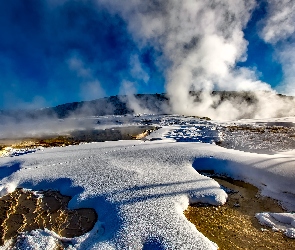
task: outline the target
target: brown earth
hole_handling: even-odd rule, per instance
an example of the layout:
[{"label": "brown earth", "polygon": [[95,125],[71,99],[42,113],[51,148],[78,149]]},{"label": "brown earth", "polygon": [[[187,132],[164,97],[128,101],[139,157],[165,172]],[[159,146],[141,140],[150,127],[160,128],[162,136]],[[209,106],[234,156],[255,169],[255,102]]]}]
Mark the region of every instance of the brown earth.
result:
[{"label": "brown earth", "polygon": [[295,249],[295,240],[288,238],[279,232],[273,232],[270,228],[266,228],[260,225],[255,217],[255,214],[261,212],[284,212],[277,202],[269,198],[260,196],[257,188],[247,183],[231,180],[231,183],[222,178],[222,179],[215,178],[222,185],[234,191],[229,194],[229,198],[226,204],[218,207],[212,206],[207,206],[203,204],[199,204],[189,207],[184,213],[188,220],[192,222],[200,232],[201,232],[209,239],[218,244],[220,250],[248,249],[249,250],[267,249],[278,250],[288,250]]},{"label": "brown earth", "polygon": [[67,207],[69,201],[71,197],[62,195],[57,191],[44,191],[36,193],[18,188],[17,190],[0,198],[0,245],[4,244],[4,241],[15,237],[21,232],[30,231],[36,229],[42,229],[46,228],[56,233],[61,236],[70,238],[82,235],[91,230],[96,222],[97,220],[97,215],[94,209],[85,208],[74,210],[69,210]]}]

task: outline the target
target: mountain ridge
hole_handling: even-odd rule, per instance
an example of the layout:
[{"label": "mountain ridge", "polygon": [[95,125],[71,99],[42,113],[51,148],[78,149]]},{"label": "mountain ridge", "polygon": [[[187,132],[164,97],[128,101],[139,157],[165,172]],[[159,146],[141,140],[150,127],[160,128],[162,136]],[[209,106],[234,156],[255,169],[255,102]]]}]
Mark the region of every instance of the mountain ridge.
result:
[{"label": "mountain ridge", "polygon": [[[61,104],[53,107],[48,107],[40,109],[22,110],[0,110],[0,118],[2,121],[6,118],[13,118],[16,122],[25,119],[35,119],[45,117],[52,117],[62,119],[74,116],[76,117],[91,116],[116,115],[123,115],[139,113],[138,110],[142,110],[159,114],[167,114],[172,113],[169,98],[165,93],[157,94],[137,94],[128,96],[126,95],[118,95],[87,101],[74,102]],[[234,100],[240,102],[245,102],[250,105],[256,104],[258,100],[256,92],[248,91],[214,91],[210,94],[213,96],[219,96],[218,101],[213,104],[214,109],[223,102]],[[188,93],[194,97],[195,102],[200,102],[201,98],[201,91],[192,91]],[[286,99],[295,101],[295,97],[278,94],[276,96],[282,99],[286,100]]]}]

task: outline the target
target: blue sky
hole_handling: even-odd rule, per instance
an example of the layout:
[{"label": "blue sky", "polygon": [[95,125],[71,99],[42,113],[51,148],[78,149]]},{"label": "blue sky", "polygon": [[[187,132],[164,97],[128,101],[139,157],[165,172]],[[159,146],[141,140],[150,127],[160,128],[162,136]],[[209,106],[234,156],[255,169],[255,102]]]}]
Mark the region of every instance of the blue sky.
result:
[{"label": "blue sky", "polygon": [[238,63],[238,65],[255,68],[257,69],[259,79],[270,84],[274,88],[282,82],[283,78],[283,74],[282,67],[277,58],[276,55],[274,46],[270,44],[265,42],[259,35],[259,29],[260,23],[266,16],[266,1],[260,1],[259,4],[253,12],[251,18],[247,24],[246,28],[244,30],[245,38],[249,43],[247,50],[247,60],[242,63]]},{"label": "blue sky", "polygon": [[[106,1],[61,1],[49,0],[45,1],[27,0],[0,1],[0,109],[23,108],[37,108],[56,105],[69,102],[95,99],[112,95],[129,93],[159,93],[166,92],[167,81],[167,73],[175,63],[164,51],[165,44],[159,42],[165,33],[157,36],[158,41],[146,34],[140,37],[132,28],[135,21],[127,16],[125,12],[117,9],[110,4],[105,4]],[[283,72],[282,63],[278,60],[276,50],[277,43],[266,42],[261,36],[259,32],[267,15],[267,2],[260,2],[251,11],[251,16],[247,25],[243,27],[244,37],[249,43],[247,49],[248,59],[243,62],[236,62],[234,67],[244,67],[253,70],[259,80],[269,83],[275,89],[283,80]],[[142,11],[141,8],[130,10],[135,6],[131,6],[127,11]],[[132,89],[126,88],[126,82],[132,83]],[[153,12],[149,9],[145,12]]]}]

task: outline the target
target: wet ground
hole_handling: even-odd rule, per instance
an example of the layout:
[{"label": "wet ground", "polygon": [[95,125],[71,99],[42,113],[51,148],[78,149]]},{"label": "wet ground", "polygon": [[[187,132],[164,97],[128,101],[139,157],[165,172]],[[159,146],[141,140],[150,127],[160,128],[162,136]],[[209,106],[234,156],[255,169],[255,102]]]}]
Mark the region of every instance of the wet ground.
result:
[{"label": "wet ground", "polygon": [[66,133],[58,135],[43,135],[39,137],[19,138],[8,138],[0,139],[0,156],[9,156],[11,149],[23,149],[19,152],[16,152],[16,156],[17,155],[25,153],[31,149],[35,149],[39,147],[56,147],[72,145],[76,145],[85,142],[101,142],[106,141],[129,140],[138,140],[142,139],[158,128],[153,126],[128,126],[124,127],[116,127],[105,129],[92,129],[76,130]]},{"label": "wet ground", "polygon": [[89,142],[96,142],[109,141],[124,140],[141,139],[156,129],[155,127],[149,126],[130,126],[126,127],[116,127],[107,129],[93,130],[85,130],[75,131],[71,132],[69,138],[70,138],[74,141]]},{"label": "wet ground", "polygon": [[217,207],[204,204],[190,205],[184,213],[188,220],[192,222],[200,232],[201,232],[209,239],[218,244],[220,250],[248,249],[250,250],[265,249],[280,250],[284,249],[288,250],[295,249],[295,240],[288,238],[279,232],[274,232],[269,228],[264,227],[260,225],[254,215],[260,212],[285,212],[276,201],[270,198],[260,196],[258,189],[252,185],[241,181],[236,181],[229,178],[213,178],[221,184],[228,193],[229,197],[225,205]]},{"label": "wet ground", "polygon": [[35,192],[18,189],[17,190],[0,198],[0,246],[6,240],[17,237],[20,232],[30,231],[37,229],[42,229],[46,228],[53,231],[59,235],[65,237],[70,238],[82,235],[91,230],[96,222],[97,220],[97,215],[94,209],[86,208],[74,210],[69,210],[67,207],[69,201],[71,197],[62,195],[57,191],[45,191]]}]

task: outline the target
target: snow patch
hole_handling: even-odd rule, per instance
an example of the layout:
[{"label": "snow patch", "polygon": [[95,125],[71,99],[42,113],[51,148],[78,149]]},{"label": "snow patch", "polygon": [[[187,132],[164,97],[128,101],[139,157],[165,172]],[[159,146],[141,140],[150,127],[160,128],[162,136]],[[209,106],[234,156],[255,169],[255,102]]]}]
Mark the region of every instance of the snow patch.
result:
[{"label": "snow patch", "polygon": [[271,227],[273,231],[279,231],[284,233],[287,237],[291,238],[295,238],[295,214],[293,213],[273,213],[265,212],[263,213],[258,213],[257,212],[256,217],[260,223],[260,224]]}]

